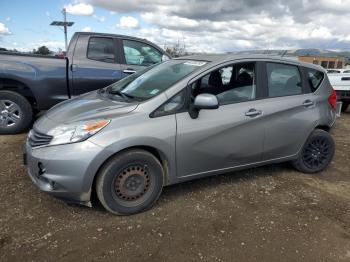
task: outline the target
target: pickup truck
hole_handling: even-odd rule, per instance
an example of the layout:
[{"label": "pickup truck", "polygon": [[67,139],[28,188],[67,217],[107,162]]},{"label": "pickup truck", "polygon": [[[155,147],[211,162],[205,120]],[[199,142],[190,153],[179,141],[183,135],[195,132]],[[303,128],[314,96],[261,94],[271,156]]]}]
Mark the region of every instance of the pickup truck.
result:
[{"label": "pickup truck", "polygon": [[328,77],[331,84],[337,94],[337,99],[342,102],[342,106],[341,111],[343,112],[347,110],[349,106],[350,102],[350,73],[328,73]]},{"label": "pickup truck", "polygon": [[61,101],[75,97],[83,93],[102,88],[150,65],[169,59],[169,55],[158,46],[144,39],[121,35],[78,32],[72,36],[65,58],[46,56],[0,52],[0,134],[13,134],[22,132],[30,126],[36,112],[50,108]]}]

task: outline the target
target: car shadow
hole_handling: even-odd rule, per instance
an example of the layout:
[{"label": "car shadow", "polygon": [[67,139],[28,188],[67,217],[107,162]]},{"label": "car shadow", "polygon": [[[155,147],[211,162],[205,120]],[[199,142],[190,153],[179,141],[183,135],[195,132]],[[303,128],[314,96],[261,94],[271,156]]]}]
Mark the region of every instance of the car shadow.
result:
[{"label": "car shadow", "polygon": [[[151,208],[151,209],[164,206],[170,201],[175,201],[179,198],[183,198],[192,193],[206,190],[210,188],[214,188],[224,184],[227,185],[233,185],[238,183],[242,181],[252,181],[259,178],[264,177],[273,177],[282,172],[283,171],[289,171],[293,169],[289,163],[279,163],[277,164],[271,164],[259,167],[251,168],[239,171],[230,172],[222,174],[211,176],[199,178],[193,180],[171,185],[164,187],[163,191],[154,207]],[[93,193],[91,197],[92,206],[94,211],[106,213],[107,212],[99,202],[95,193]],[[82,209],[87,207],[81,206]],[[69,205],[75,205],[74,203]]]}]

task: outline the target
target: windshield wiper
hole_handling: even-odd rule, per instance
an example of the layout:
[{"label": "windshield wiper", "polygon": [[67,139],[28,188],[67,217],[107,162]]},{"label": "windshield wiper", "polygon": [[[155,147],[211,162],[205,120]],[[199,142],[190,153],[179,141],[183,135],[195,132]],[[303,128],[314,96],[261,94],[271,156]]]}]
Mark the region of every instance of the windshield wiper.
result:
[{"label": "windshield wiper", "polygon": [[128,95],[127,95],[123,93],[119,90],[109,90],[108,93],[113,95],[117,95],[121,97],[125,100],[128,101],[130,100]]}]

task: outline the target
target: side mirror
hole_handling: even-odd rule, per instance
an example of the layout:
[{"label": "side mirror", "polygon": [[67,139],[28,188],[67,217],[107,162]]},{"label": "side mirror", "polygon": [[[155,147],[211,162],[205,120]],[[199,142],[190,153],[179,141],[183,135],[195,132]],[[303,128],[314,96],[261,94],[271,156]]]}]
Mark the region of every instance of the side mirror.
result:
[{"label": "side mirror", "polygon": [[219,103],[217,98],[215,95],[211,94],[204,93],[202,94],[198,94],[200,95],[196,96],[193,104],[193,108],[198,109],[216,109],[219,107]]}]

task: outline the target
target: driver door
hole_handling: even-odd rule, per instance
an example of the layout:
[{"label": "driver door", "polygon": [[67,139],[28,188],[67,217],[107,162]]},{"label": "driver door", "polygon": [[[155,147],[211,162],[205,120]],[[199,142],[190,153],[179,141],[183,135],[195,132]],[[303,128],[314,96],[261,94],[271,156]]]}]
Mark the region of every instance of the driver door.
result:
[{"label": "driver door", "polygon": [[[201,93],[201,88],[207,93],[211,93],[217,96],[220,104],[219,109],[204,109],[200,110],[198,117],[193,119],[188,112],[176,113],[177,127],[176,149],[177,173],[178,177],[187,177],[199,175],[203,175],[207,173],[218,173],[238,167],[261,161],[264,141],[264,126],[263,113],[261,110],[261,100],[257,100],[258,96],[256,91],[259,90],[259,79],[257,79],[257,63],[250,62],[231,65],[216,69],[191,83],[192,93],[197,95]],[[246,77],[245,83],[237,83],[243,72]],[[217,77],[220,72],[221,80]],[[250,78],[246,76],[249,74]]]}]

